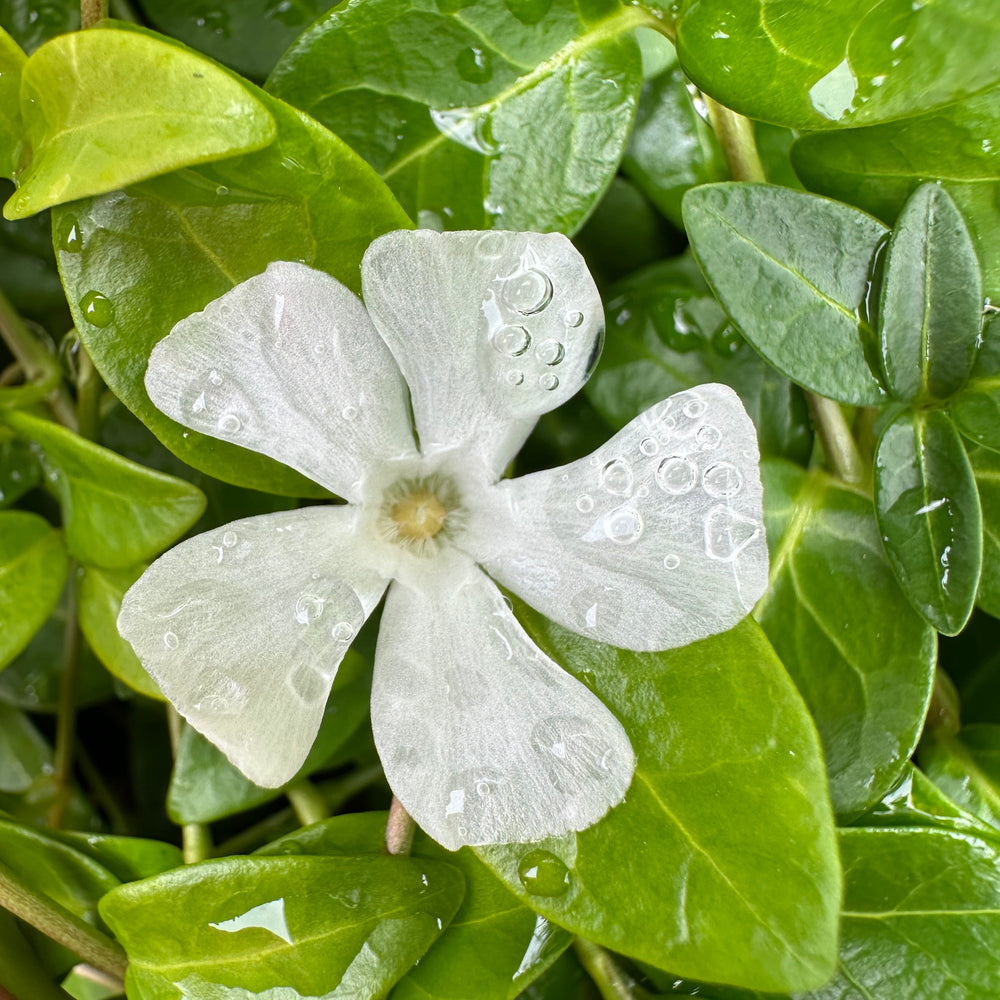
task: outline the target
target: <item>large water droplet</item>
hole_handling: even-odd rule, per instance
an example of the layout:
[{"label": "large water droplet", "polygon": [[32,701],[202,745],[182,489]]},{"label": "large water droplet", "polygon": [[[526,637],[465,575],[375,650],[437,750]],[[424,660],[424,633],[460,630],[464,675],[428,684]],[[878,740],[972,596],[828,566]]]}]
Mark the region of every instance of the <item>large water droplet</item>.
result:
[{"label": "large water droplet", "polygon": [[71,253],[78,253],[82,251],[83,244],[78,221],[75,217],[69,216],[62,221],[56,243],[57,249]]},{"label": "large water droplet", "polygon": [[705,522],[705,544],[706,554],[711,558],[723,561],[732,561],[760,534],[761,526],[756,522],[724,507],[717,507],[710,512]]},{"label": "large water droplet", "polygon": [[495,349],[503,355],[513,357],[520,356],[526,352],[531,343],[530,333],[523,326],[515,325],[505,325],[498,328],[491,336],[491,341]]},{"label": "large water droplet", "polygon": [[217,425],[219,432],[227,434],[235,434],[241,429],[242,424],[239,418],[233,414],[224,414],[219,420]]},{"label": "large water droplet", "polygon": [[114,321],[114,306],[110,299],[98,292],[91,290],[80,299],[79,304],[85,318],[91,325],[103,328],[108,326]]},{"label": "large water droplet", "polygon": [[518,877],[525,890],[533,895],[545,897],[557,897],[565,894],[570,887],[570,875],[567,866],[556,856],[546,850],[533,850],[522,858],[518,866]]},{"label": "large water droplet", "polygon": [[640,514],[635,509],[628,507],[622,507],[608,514],[604,521],[604,530],[608,538],[615,543],[624,545],[634,543],[641,537],[643,530],[643,520]]},{"label": "large water droplet", "polygon": [[564,347],[558,340],[550,339],[539,344],[536,353],[537,359],[543,364],[549,366],[554,366],[560,363],[563,359],[565,355]]},{"label": "large water droplet", "polygon": [[551,302],[553,290],[551,281],[548,276],[538,269],[532,268],[515,274],[506,280],[503,289],[503,296],[506,303],[512,308],[523,315],[531,315],[541,311]]},{"label": "large water droplet", "polygon": [[655,474],[657,483],[662,490],[673,495],[680,495],[689,492],[696,485],[698,477],[698,471],[694,463],[684,457],[675,455],[663,459],[659,465]]},{"label": "large water droplet", "polygon": [[470,46],[459,53],[455,60],[456,69],[461,78],[469,82],[479,84],[488,82],[493,76],[492,60],[489,52],[476,46]]},{"label": "large water droplet", "polygon": [[605,464],[601,472],[600,481],[601,486],[608,492],[617,495],[627,495],[631,491],[633,483],[633,475],[630,466],[620,459],[615,459]]},{"label": "large water droplet", "polygon": [[707,494],[716,498],[726,498],[737,494],[742,487],[743,482],[741,473],[735,466],[728,462],[720,462],[706,469],[703,475],[702,484]]}]

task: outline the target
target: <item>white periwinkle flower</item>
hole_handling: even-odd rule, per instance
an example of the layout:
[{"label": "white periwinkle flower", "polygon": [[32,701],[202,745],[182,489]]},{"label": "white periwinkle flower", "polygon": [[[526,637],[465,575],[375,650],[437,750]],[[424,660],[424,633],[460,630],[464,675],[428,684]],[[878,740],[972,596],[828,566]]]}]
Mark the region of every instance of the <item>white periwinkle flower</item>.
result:
[{"label": "white periwinkle flower", "polygon": [[157,560],[125,596],[118,625],[168,699],[252,781],[273,788],[293,778],[312,745],[339,662],[388,587],[377,648],[371,709],[374,735],[391,789],[424,830],[445,846],[534,840],[586,828],[624,798],[633,774],[635,758],[624,728],[597,697],[541,651],[518,623],[494,579],[551,619],[587,637],[634,650],[673,648],[730,628],[746,615],[767,584],[756,431],[733,390],[718,384],[678,393],[643,413],[592,455],[561,468],[506,481],[500,477],[539,417],[579,391],[596,361],[604,328],[601,300],[582,259],[567,239],[555,234],[398,231],[375,240],[361,265],[365,305],[332,277],[297,263],[277,262],[177,324],[151,355],[145,385],[158,408],[191,429],[256,450],[291,466],[348,501],[249,518],[185,541]]}]

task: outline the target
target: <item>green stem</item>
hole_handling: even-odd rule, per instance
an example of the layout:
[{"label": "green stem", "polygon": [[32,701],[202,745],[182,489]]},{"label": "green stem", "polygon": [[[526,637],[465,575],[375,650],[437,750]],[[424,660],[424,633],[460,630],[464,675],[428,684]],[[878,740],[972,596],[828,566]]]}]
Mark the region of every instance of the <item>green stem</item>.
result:
[{"label": "green stem", "polygon": [[756,144],[753,123],[743,116],[720,104],[707,95],[703,95],[713,127],[724,154],[734,180],[746,182],[766,182],[766,177]]},{"label": "green stem", "polygon": [[936,739],[945,740],[956,735],[961,727],[960,714],[960,699],[956,689],[949,676],[940,667],[935,670],[933,687],[925,725],[925,732]]},{"label": "green stem", "polygon": [[100,405],[103,383],[95,368],[87,350],[81,340],[78,351],[77,402],[77,415],[80,435],[89,440],[98,441],[100,429]]},{"label": "green stem", "polygon": [[830,469],[845,482],[858,485],[863,482],[865,474],[865,466],[839,403],[812,392],[807,392],[806,396],[814,422],[822,444],[826,461]]},{"label": "green stem", "polygon": [[[194,864],[211,857],[213,853],[213,846],[209,829],[206,824],[194,823],[186,823],[181,826],[182,850],[183,859],[186,864]],[[184,721],[172,705],[167,704],[166,708],[169,734],[173,756],[177,756],[184,725]]]},{"label": "green stem", "polygon": [[390,808],[385,837],[387,852],[392,855],[404,855],[409,854],[411,850],[416,828],[415,822],[397,798],[393,796]]},{"label": "green stem", "polygon": [[67,600],[54,754],[54,780],[56,793],[48,814],[48,825],[55,829],[61,826],[69,799],[73,765],[76,728],[77,700],[77,686],[80,645],[80,635],[77,614],[77,565],[71,562],[66,584]]},{"label": "green stem", "polygon": [[644,1000],[651,995],[636,984],[634,980],[623,971],[605,949],[583,938],[577,937],[572,944],[577,957],[593,981],[604,1000]]},{"label": "green stem", "polygon": [[286,789],[286,795],[301,825],[306,826],[323,821],[329,817],[330,813],[326,800],[318,788],[306,779],[302,779]]},{"label": "green stem", "polygon": [[108,17],[108,0],[81,0],[81,28],[85,29],[91,27],[100,21]]},{"label": "green stem", "polygon": [[127,957],[120,945],[108,936],[50,898],[37,893],[4,864],[0,862],[0,905],[44,934],[82,958],[89,964],[119,979],[123,981],[127,965]]}]

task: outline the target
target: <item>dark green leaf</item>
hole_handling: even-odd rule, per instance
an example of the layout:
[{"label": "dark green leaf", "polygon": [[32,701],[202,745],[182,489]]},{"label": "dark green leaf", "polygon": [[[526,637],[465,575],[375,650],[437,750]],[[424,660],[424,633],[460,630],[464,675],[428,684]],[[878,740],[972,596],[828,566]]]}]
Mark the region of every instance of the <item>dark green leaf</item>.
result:
[{"label": "dark green leaf", "polygon": [[1000,323],[995,318],[996,314],[991,312],[987,315],[982,344],[977,356],[969,382],[963,390],[949,402],[949,411],[960,431],[970,440],[995,451],[1000,451]]},{"label": "dark green leaf", "polygon": [[0,792],[15,793],[26,791],[39,776],[51,769],[52,753],[50,746],[24,713],[10,706],[0,703]]},{"label": "dark green leaf", "polygon": [[963,727],[956,736],[934,735],[921,745],[920,760],[929,777],[953,800],[968,811],[1000,829],[1000,724],[974,724]]},{"label": "dark green leaf", "polygon": [[79,852],[93,859],[123,882],[128,882],[152,876],[179,866],[183,863],[181,851],[172,844],[154,840],[94,833],[56,832],[54,836]]},{"label": "dark green leaf", "polygon": [[252,90],[277,121],[278,139],[260,152],[186,170],[130,188],[128,192],[92,199],[52,213],[62,277],[82,340],[109,387],[176,454],[195,467],[239,485],[297,496],[324,495],[319,487],[271,459],[189,431],[165,417],[148,399],[143,382],[149,353],[174,324],[277,259],[300,260],[328,272],[358,292],[360,259],[371,240],[385,231],[410,225],[389,191],[355,154],[323,128],[260,91]]},{"label": "dark green leaf", "polygon": [[881,353],[888,391],[900,400],[943,399],[955,394],[968,379],[976,356],[982,324],[982,286],[975,250],[960,212],[944,188],[929,183],[918,188],[905,204],[887,246],[878,317]]},{"label": "dark green leaf", "polygon": [[32,52],[44,42],[58,34],[77,30],[80,25],[80,3],[74,0],[0,0],[0,21],[10,32],[25,51]]},{"label": "dark green leaf", "polygon": [[96,28],[60,36],[44,45],[27,60],[22,73],[21,104],[27,150],[17,175],[18,190],[4,207],[5,218],[22,218],[58,204],[110,191],[172,170],[262,148],[274,140],[277,128],[268,110],[230,74],[196,54],[144,33]]},{"label": "dark green leaf", "polygon": [[936,635],[909,605],[896,582],[882,546],[870,500],[830,479],[818,470],[808,473],[789,464],[768,461],[763,464],[766,530],[771,559],[770,587],[754,612],[806,701],[821,734],[835,811],[853,816],[873,806],[897,781],[919,738],[931,689],[936,655]]},{"label": "dark green leaf", "polygon": [[678,22],[678,52],[681,64],[698,85],[726,106],[754,118],[803,129],[869,124],[915,115],[996,84],[1000,78],[1000,33],[992,0],[960,0],[943,3],[912,3],[908,0],[819,0],[813,3],[774,3],[764,0],[686,0]]},{"label": "dark green leaf", "polygon": [[580,833],[535,844],[476,848],[477,852],[524,902],[550,920],[610,948],[677,972],[763,989],[806,989],[825,981],[834,966],[839,875],[823,766],[815,731],[800,698],[759,628],[749,619],[729,632],[664,653],[634,653],[597,644],[569,633],[522,607],[518,617],[543,649],[589,684],[623,723],[639,760],[627,799],[596,825]]},{"label": "dark green leaf", "polygon": [[23,132],[20,105],[20,87],[22,70],[26,60],[24,52],[4,29],[0,27],[0,176],[13,178],[18,162],[18,154]]},{"label": "dark green leaf", "polygon": [[805,461],[812,443],[803,394],[747,345],[709,291],[692,259],[686,256],[646,268],[610,289],[606,299],[608,325],[605,346],[597,369],[585,387],[588,398],[616,430],[646,409],[675,392],[706,382],[722,382],[733,386],[756,424],[761,453]]},{"label": "dark green leaf", "polygon": [[632,30],[646,17],[611,0],[593,0],[584,6],[571,0],[513,0],[509,3],[420,0],[368,0],[362,5],[342,4],[302,35],[282,58],[268,82],[268,89],[322,121],[369,161],[388,182],[406,209],[422,226],[452,229],[485,228],[575,232],[616,173],[631,127],[641,81],[641,63]]},{"label": "dark green leaf", "polygon": [[854,404],[875,405],[885,397],[866,360],[866,342],[873,337],[863,314],[871,263],[887,231],[877,220],[844,205],[781,187],[740,182],[701,186],[688,192],[684,200],[684,221],[696,255],[707,278],[726,311],[765,358],[794,381],[825,396]]},{"label": "dark green leaf", "polygon": [[969,448],[969,455],[981,501],[983,522],[983,562],[977,602],[984,610],[995,617],[1000,617],[1000,453],[981,447]]},{"label": "dark green leaf", "polygon": [[983,532],[979,493],[961,437],[947,416],[939,411],[903,411],[887,426],[878,443],[875,459],[875,509],[886,552],[907,599],[924,618],[946,635],[956,635],[966,624],[976,598],[982,564]]},{"label": "dark green leaf", "polygon": [[173,998],[247,1000],[264,991],[295,997],[319,997],[339,988],[340,993],[378,1000],[430,946],[458,908],[464,891],[462,875],[452,866],[422,859],[390,856],[338,857],[298,857],[233,858],[180,868],[146,880],[124,885],[101,900],[101,912],[129,952],[128,993],[149,1000]]},{"label": "dark green leaf", "polygon": [[684,193],[691,187],[708,182],[726,180],[729,175],[727,164],[714,133],[705,118],[704,105],[697,102],[682,71],[675,67],[645,84],[641,93],[635,125],[622,166],[624,171],[636,184],[678,228],[682,228],[681,201]]},{"label": "dark green leaf", "polygon": [[53,529],[43,518],[30,513],[18,511],[0,511],[0,666],[5,666],[22,651],[51,613],[60,596],[68,569],[68,558],[61,534]]},{"label": "dark green leaf", "polygon": [[77,595],[79,625],[90,647],[104,665],[114,676],[134,690],[149,697],[162,700],[163,696],[156,683],[143,668],[130,644],[122,638],[117,629],[117,619],[125,592],[146,568],[146,563],[133,567],[117,570],[102,569],[94,566],[83,566],[79,575]]},{"label": "dark green leaf", "polygon": [[33,1000],[66,1000],[66,995],[55,984],[21,931],[15,919],[4,910],[0,910],[0,984],[16,998],[29,998]]},{"label": "dark green leaf", "polygon": [[185,482],[132,463],[113,452],[76,435],[53,422],[20,411],[11,413],[5,419],[14,429],[40,446],[50,485],[62,507],[66,544],[71,554],[82,562],[107,568],[120,569],[153,558],[178,539],[200,517],[206,502],[201,491]]},{"label": "dark green leaf", "polygon": [[521,995],[521,1000],[600,1000],[600,994],[594,983],[570,951],[562,955],[542,976],[528,987]]},{"label": "dark green leaf", "polygon": [[41,470],[36,457],[26,443],[15,436],[8,430],[0,428],[0,508],[6,508],[11,506],[38,483],[41,477]]}]

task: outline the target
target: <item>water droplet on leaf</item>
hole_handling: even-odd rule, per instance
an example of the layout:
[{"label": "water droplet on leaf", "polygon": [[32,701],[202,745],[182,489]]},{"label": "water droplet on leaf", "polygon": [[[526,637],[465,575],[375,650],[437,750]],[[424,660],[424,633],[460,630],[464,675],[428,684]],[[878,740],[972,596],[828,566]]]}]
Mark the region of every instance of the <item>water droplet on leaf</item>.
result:
[{"label": "water droplet on leaf", "polygon": [[493,72],[491,56],[489,52],[476,46],[470,46],[459,53],[455,60],[455,65],[459,75],[468,82],[479,84],[488,82],[492,78]]},{"label": "water droplet on leaf", "polygon": [[525,890],[533,895],[547,897],[557,897],[565,894],[570,886],[570,875],[567,866],[556,856],[546,850],[533,850],[522,858],[518,866],[518,877]]},{"label": "water droplet on leaf", "polygon": [[92,290],[84,295],[79,302],[80,307],[87,322],[94,326],[103,328],[108,326],[114,321],[114,307],[111,301],[101,293]]}]

